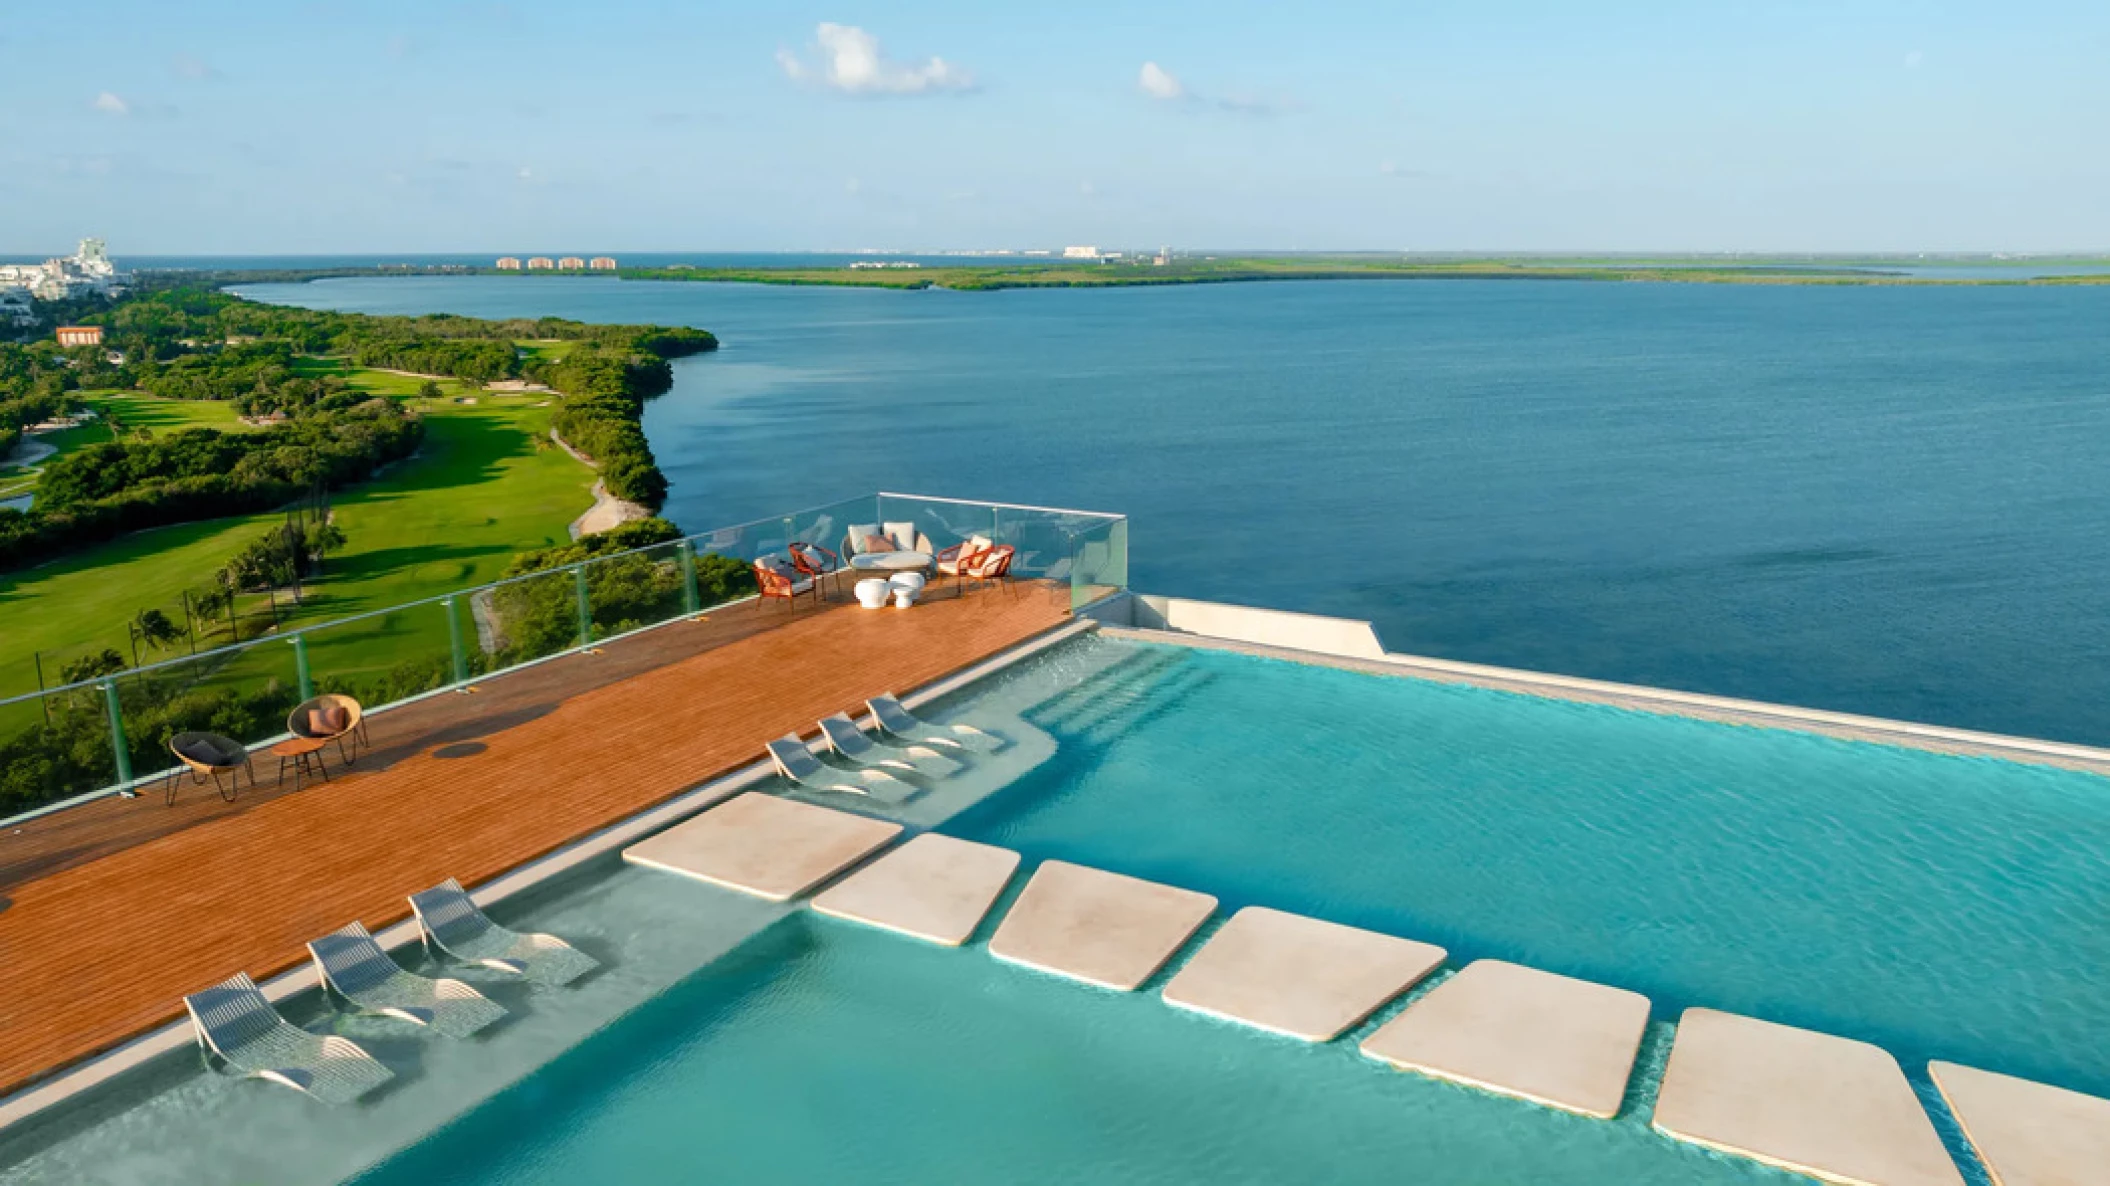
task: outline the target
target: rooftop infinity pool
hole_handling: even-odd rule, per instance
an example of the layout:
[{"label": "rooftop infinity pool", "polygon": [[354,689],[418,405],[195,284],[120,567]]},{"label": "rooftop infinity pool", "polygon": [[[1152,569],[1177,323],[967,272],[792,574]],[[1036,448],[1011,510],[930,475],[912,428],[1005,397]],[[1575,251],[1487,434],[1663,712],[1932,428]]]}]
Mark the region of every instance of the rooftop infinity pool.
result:
[{"label": "rooftop infinity pool", "polygon": [[[1074,641],[971,691],[950,715],[1023,735],[1026,758],[970,795],[933,794],[910,820],[1025,854],[1008,892],[968,946],[948,950],[644,869],[624,868],[527,917],[602,940],[606,1023],[580,1021],[514,1072],[479,1079],[451,1068],[524,1042],[504,1027],[479,1044],[407,1043],[439,1104],[418,1104],[419,1085],[327,1117],[281,1088],[184,1076],[0,1171],[0,1183],[70,1180],[68,1167],[125,1165],[124,1181],[175,1181],[141,1155],[260,1107],[271,1116],[275,1157],[246,1163],[255,1181],[329,1181],[315,1166],[366,1167],[360,1184],[588,1181],[889,1181],[1761,1183],[1801,1179],[1661,1137],[1648,1126],[1672,1020],[1695,1004],[1875,1042],[1898,1057],[1944,1126],[1923,1065],[1943,1058],[2099,1095],[2110,1093],[2110,1009],[2100,989],[2110,947],[2110,783],[2094,775],[1126,640]],[[1217,921],[1257,904],[1444,945],[1452,968],[1490,956],[1645,993],[1656,1016],[1619,1118],[1592,1120],[1394,1070],[1360,1056],[1355,1043],[1402,1009],[1398,1001],[1335,1042],[1310,1046],[1168,1007],[1157,992],[1200,941],[1136,994],[1107,993],[992,959],[986,937],[1037,864],[1053,857],[1217,895]],[[304,1132],[334,1152],[299,1168]]]}]

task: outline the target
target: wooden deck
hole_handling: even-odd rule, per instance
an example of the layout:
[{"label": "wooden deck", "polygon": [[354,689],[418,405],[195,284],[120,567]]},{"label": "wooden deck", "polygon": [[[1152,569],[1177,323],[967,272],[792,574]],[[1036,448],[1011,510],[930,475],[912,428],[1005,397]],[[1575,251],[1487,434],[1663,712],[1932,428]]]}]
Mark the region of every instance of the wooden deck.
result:
[{"label": "wooden deck", "polygon": [[357,919],[376,929],[408,915],[405,895],[455,876],[470,886],[758,758],[763,743],[887,691],[909,691],[1064,623],[1068,601],[1024,582],[1018,589],[935,599],[905,613],[832,605],[789,614],[741,607],[488,681],[473,695],[445,695],[372,718],[376,750],[347,772],[333,765],[332,781],[297,792],[267,788],[227,806],[208,787],[187,789],[179,806],[166,809],[157,794],[77,808],[0,839],[0,1094],[181,1015],[181,996],[244,970],[263,979],[304,959],[304,941]]}]

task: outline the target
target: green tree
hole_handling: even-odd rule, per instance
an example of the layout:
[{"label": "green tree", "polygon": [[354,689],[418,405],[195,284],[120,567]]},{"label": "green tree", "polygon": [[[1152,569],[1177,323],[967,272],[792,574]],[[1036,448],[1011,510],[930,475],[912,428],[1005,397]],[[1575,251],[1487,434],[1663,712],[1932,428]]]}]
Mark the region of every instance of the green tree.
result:
[{"label": "green tree", "polygon": [[156,650],[172,646],[181,640],[182,632],[164,612],[157,608],[147,608],[136,615],[132,623],[140,639]]}]

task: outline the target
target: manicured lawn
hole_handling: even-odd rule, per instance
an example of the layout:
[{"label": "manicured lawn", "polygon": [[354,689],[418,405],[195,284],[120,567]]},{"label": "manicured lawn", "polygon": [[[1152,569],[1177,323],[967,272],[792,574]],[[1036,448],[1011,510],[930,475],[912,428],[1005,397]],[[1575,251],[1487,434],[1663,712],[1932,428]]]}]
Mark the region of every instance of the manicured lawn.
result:
[{"label": "manicured lawn", "polygon": [[[321,622],[493,580],[517,552],[564,541],[568,523],[590,505],[591,473],[547,441],[548,411],[540,398],[482,395],[474,406],[445,401],[415,401],[426,417],[427,433],[420,451],[371,482],[335,496],[334,514],[348,541],[305,604],[288,615],[296,623]],[[281,519],[274,513],[144,531],[31,570],[0,575],[0,697],[35,690],[33,651],[60,652],[67,658],[107,645],[129,655],[125,625],[141,608],[162,608],[181,626],[180,592],[203,584],[241,545]],[[447,625],[434,607],[338,629],[313,641],[310,665],[316,678],[375,673],[408,659],[447,655]],[[284,677],[291,669],[290,648],[271,647],[235,666]],[[392,385],[402,377],[359,372],[353,378],[368,390]],[[233,410],[222,404],[183,404],[177,410],[205,415]],[[470,646],[475,638],[465,612],[460,620]],[[244,597],[244,611],[253,613],[262,599]],[[46,659],[47,684],[56,664]],[[413,392],[420,380],[402,380]]]}]

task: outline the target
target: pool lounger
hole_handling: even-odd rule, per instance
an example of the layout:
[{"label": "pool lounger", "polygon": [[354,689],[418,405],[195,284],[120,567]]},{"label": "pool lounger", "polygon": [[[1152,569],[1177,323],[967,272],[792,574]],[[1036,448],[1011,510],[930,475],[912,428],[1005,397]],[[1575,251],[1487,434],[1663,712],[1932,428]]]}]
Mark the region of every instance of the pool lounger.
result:
[{"label": "pool lounger", "polygon": [[846,715],[839,714],[818,722],[823,734],[837,754],[854,764],[883,766],[894,769],[911,771],[931,777],[945,777],[957,772],[962,763],[924,744],[882,745],[854,724]]},{"label": "pool lounger", "polygon": [[430,979],[405,972],[379,945],[360,923],[354,922],[338,931],[307,943],[326,988],[366,1012],[389,1016],[421,1025],[447,1037],[466,1038],[498,1020],[507,1012],[461,980]]},{"label": "pool lounger", "polygon": [[868,701],[868,706],[883,731],[895,737],[945,750],[991,752],[1005,745],[1005,738],[966,724],[940,724],[923,721],[912,714],[892,695],[884,695]]},{"label": "pool lounger", "polygon": [[522,976],[541,985],[562,986],[597,968],[600,963],[553,935],[513,932],[494,923],[478,907],[456,879],[450,879],[438,887],[408,897],[427,946],[459,962],[474,964]]},{"label": "pool lounger", "polygon": [[779,772],[789,780],[807,789],[868,796],[890,802],[898,802],[915,793],[914,786],[882,770],[866,769],[839,771],[820,762],[803,741],[793,734],[767,744],[767,750]]},{"label": "pool lounger", "polygon": [[337,1035],[316,1035],[286,1022],[276,1011],[247,973],[240,973],[218,985],[183,998],[198,1041],[210,1066],[216,1058],[238,1076],[259,1078],[287,1086],[330,1104],[348,1103],[394,1077],[391,1071],[351,1040]]}]

